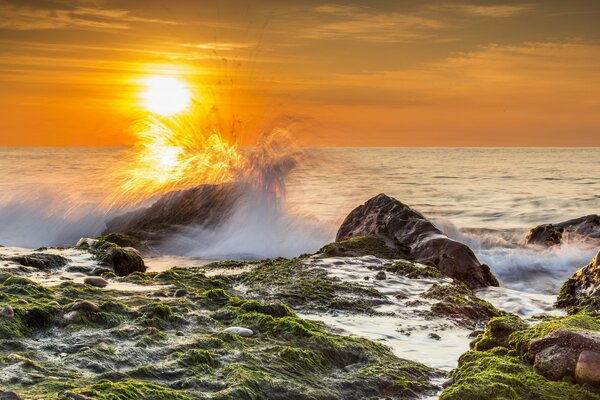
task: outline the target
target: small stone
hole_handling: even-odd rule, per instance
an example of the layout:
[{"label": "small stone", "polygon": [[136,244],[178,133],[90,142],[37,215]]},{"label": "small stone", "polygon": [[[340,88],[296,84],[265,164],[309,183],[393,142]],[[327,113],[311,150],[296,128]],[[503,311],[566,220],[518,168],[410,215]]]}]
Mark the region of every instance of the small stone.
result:
[{"label": "small stone", "polygon": [[158,273],[154,278],[156,280],[163,280],[168,278],[168,274],[164,273],[160,272],[162,273]]},{"label": "small stone", "polygon": [[68,398],[74,400],[92,400],[92,399],[75,393],[69,392],[65,392],[62,394]]},{"label": "small stone", "polygon": [[21,304],[29,304],[29,302],[27,300],[23,299],[18,299],[16,302],[16,303]]},{"label": "small stone", "polygon": [[103,267],[96,267],[91,271],[91,275],[96,276],[100,276],[105,273],[112,272],[110,269]]},{"label": "small stone", "polygon": [[81,314],[77,311],[71,311],[67,313],[66,313],[63,318],[64,318],[64,322],[67,324],[76,323],[80,321],[81,321]]},{"label": "small stone", "polygon": [[387,277],[386,273],[384,271],[380,271],[375,275],[375,279],[378,280],[385,280]]},{"label": "small stone", "polygon": [[83,310],[93,312],[98,312],[100,307],[96,304],[90,301],[77,301],[71,305],[67,308],[70,311]]},{"label": "small stone", "polygon": [[370,277],[369,276],[365,276],[363,279],[366,281],[369,281],[370,279]]},{"label": "small stone", "polygon": [[22,400],[20,396],[18,396],[15,392],[9,391],[4,391],[0,392],[0,400]]},{"label": "small stone", "polygon": [[185,336],[184,332],[180,331],[177,331],[176,334],[176,336]]},{"label": "small stone", "polygon": [[175,297],[183,297],[187,295],[188,293],[188,291],[184,289],[179,289],[175,291],[174,296]]},{"label": "small stone", "polygon": [[235,327],[230,327],[225,329],[224,331],[227,332],[231,333],[236,334],[243,337],[249,337],[253,335],[254,333],[251,329],[240,327],[239,327],[233,326]]},{"label": "small stone", "polygon": [[445,381],[442,384],[442,388],[445,389],[453,384],[453,380],[451,379],[449,379]]},{"label": "small stone", "polygon": [[14,316],[14,312],[13,308],[9,305],[7,305],[1,309],[0,310],[0,316],[7,318],[13,318]]},{"label": "small stone", "polygon": [[438,340],[438,341],[441,340],[441,336],[436,333],[432,332],[428,334],[428,336],[433,339]]},{"label": "small stone", "polygon": [[97,243],[97,241],[96,239],[88,238],[82,238],[77,242],[76,247],[80,247],[84,248],[91,247]]},{"label": "small stone", "polygon": [[580,353],[575,370],[575,378],[578,383],[586,383],[597,386],[600,385],[600,353],[588,350],[585,350]]},{"label": "small stone", "polygon": [[99,287],[105,287],[110,283],[104,279],[100,277],[87,277],[84,279],[84,283],[92,286]]}]

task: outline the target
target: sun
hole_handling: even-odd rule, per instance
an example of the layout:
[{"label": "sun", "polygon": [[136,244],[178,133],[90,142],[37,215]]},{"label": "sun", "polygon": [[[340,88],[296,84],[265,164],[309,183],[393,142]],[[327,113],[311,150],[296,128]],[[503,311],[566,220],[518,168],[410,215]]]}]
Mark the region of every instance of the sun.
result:
[{"label": "sun", "polygon": [[150,112],[161,115],[166,116],[184,111],[190,103],[191,99],[190,93],[186,84],[182,81],[174,77],[166,76],[153,76],[143,80],[145,88],[141,95],[144,107]]}]

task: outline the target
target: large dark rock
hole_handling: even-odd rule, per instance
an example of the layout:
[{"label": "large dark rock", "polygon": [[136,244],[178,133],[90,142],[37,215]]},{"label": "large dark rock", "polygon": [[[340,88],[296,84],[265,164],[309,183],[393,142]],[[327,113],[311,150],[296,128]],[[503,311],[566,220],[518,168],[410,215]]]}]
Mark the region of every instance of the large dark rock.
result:
[{"label": "large dark rock", "polygon": [[134,248],[128,247],[122,247],[112,242],[102,239],[98,239],[82,238],[77,244],[78,248],[87,250],[96,256],[96,259],[102,264],[110,268],[117,276],[125,276],[135,272],[145,272],[147,268],[139,251]]},{"label": "large dark rock", "polygon": [[150,206],[130,212],[114,218],[107,223],[106,233],[119,233],[126,234],[139,240],[152,240],[159,239],[164,235],[172,232],[182,226],[197,225],[208,229],[217,227],[226,221],[231,215],[237,202],[243,194],[246,187],[240,184],[230,183],[226,184],[203,185],[190,189],[167,193]]},{"label": "large dark rock", "polygon": [[9,259],[11,261],[18,263],[22,265],[31,267],[46,271],[62,268],[67,264],[68,260],[60,255],[52,254],[35,253],[25,256],[16,256]]},{"label": "large dark rock", "polygon": [[[527,355],[529,362],[533,364],[536,370],[547,378],[553,380],[559,380],[566,376],[569,377],[574,377],[579,358],[583,351],[594,353],[600,352],[600,333],[588,330],[579,330],[559,329],[539,339],[534,340],[529,343],[527,347]],[[589,376],[586,359],[588,360],[593,357],[585,357],[580,364],[581,375]]]},{"label": "large dark rock", "polygon": [[591,311],[600,312],[600,250],[589,264],[579,270],[563,284],[556,303],[557,307],[572,307],[571,312],[575,312],[584,309]]},{"label": "large dark rock", "polygon": [[573,219],[555,224],[546,224],[540,225],[530,230],[525,240],[527,245],[535,245],[552,246],[560,244],[566,239],[570,237],[580,240],[582,239],[600,243],[600,215],[589,215],[579,218]]},{"label": "large dark rock", "polygon": [[481,264],[468,246],[449,238],[421,214],[399,201],[384,194],[380,194],[353,210],[346,218],[339,229],[336,237],[337,241],[356,236],[375,236],[384,240],[388,246],[407,252],[412,259],[422,262],[434,262],[444,274],[465,283],[472,288],[499,285],[487,266]]}]

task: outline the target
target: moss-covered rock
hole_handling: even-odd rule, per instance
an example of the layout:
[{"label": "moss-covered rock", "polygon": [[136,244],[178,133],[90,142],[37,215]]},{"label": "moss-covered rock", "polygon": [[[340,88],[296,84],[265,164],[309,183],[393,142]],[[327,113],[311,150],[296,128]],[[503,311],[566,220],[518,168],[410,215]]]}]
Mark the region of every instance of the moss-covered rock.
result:
[{"label": "moss-covered rock", "polygon": [[86,247],[91,253],[95,255],[99,262],[111,268],[117,276],[126,276],[135,272],[146,272],[146,267],[142,258],[138,252],[131,248],[124,248],[117,244],[103,239],[99,239],[92,242]]},{"label": "moss-covered rock", "polygon": [[373,236],[357,236],[344,239],[328,244],[317,252],[329,257],[352,257],[370,255],[381,258],[390,259],[408,259],[408,254],[398,249],[394,248],[388,246],[385,241],[380,238]]},{"label": "moss-covered rock", "polygon": [[568,308],[568,314],[574,314],[583,311],[600,314],[600,250],[593,259],[584,267],[579,270],[562,285],[556,303],[557,307]]}]

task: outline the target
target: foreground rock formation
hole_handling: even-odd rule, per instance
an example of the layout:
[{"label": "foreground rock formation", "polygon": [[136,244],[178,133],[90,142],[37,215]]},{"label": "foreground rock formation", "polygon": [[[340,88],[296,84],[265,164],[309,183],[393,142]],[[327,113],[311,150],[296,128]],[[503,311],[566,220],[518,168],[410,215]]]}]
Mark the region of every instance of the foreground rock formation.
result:
[{"label": "foreground rock formation", "polygon": [[600,244],[600,215],[589,215],[586,216],[554,224],[546,224],[540,225],[530,230],[525,240],[527,245],[535,245],[552,246],[561,244],[566,239],[570,237],[577,240],[586,240]]},{"label": "foreground rock formation", "polygon": [[579,270],[562,285],[557,301],[557,307],[569,307],[571,312],[576,312],[580,310],[586,310],[589,312],[600,313],[600,250],[589,264]]},{"label": "foreground rock formation", "polygon": [[421,214],[395,199],[384,194],[380,194],[353,210],[346,218],[339,229],[336,237],[337,241],[358,236],[373,236],[383,239],[387,245],[409,258],[417,261],[434,263],[445,275],[463,282],[472,288],[499,285],[487,266],[481,264],[468,246],[449,238]]}]

